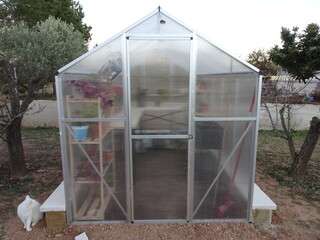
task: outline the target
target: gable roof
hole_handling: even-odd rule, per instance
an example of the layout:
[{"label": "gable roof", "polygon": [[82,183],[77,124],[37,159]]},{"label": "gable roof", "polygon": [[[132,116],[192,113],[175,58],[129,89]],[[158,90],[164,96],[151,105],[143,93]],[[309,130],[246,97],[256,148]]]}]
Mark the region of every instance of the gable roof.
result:
[{"label": "gable roof", "polygon": [[[163,8],[158,7],[157,9],[135,23],[120,32],[112,37],[93,49],[84,54],[68,64],[58,70],[58,74],[65,71],[89,56],[97,52],[112,42],[120,37],[125,34],[126,38],[131,39],[147,38],[152,39],[156,39],[165,37],[172,38],[176,37],[179,38],[191,38],[195,35],[211,44],[218,51],[236,60],[237,62],[253,71],[258,73],[260,69],[258,69],[249,63],[228,52],[207,38],[203,35],[198,32],[180,21],[162,9]],[[219,60],[215,63],[219,65]],[[201,56],[202,52],[197,54]],[[207,68],[203,65],[203,69]]]}]

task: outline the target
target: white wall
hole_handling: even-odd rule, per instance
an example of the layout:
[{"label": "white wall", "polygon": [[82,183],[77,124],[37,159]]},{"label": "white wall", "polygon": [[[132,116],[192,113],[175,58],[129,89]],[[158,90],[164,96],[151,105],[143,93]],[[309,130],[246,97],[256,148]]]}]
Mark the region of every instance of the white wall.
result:
[{"label": "white wall", "polygon": [[[44,100],[36,100],[29,106],[33,106],[33,109],[30,110],[27,115],[24,116],[22,124],[23,126],[28,127],[47,126],[58,127],[58,120],[57,105],[56,101]],[[46,107],[40,113],[32,114],[33,113],[39,110],[39,106],[44,107]]]},{"label": "white wall", "polygon": [[[308,130],[309,128],[311,119],[315,116],[320,117],[320,105],[306,104],[304,105],[292,105],[292,125],[294,129],[299,130]],[[272,129],[268,115],[266,109],[263,107],[261,107],[259,129],[265,130]],[[273,117],[273,119],[277,120],[278,118],[278,129],[282,129],[279,116],[279,110],[281,109],[276,109],[273,104],[268,104],[268,108],[270,109],[270,112]]]},{"label": "white wall", "polygon": [[[38,114],[34,114],[26,115],[23,120],[23,126],[31,127],[44,126],[53,126],[58,127],[58,121],[57,106],[56,101],[42,100],[37,100],[33,102],[34,108],[30,113],[34,112],[38,110],[38,105],[45,106],[44,110]],[[316,116],[320,117],[320,105],[313,105],[310,104],[306,105],[293,105],[293,125],[296,130],[307,130],[309,127],[309,123],[312,117]],[[261,107],[260,118],[260,123],[259,128],[264,130],[271,129],[271,125],[267,113],[263,107]],[[273,116],[275,116],[276,110],[270,103],[269,107]],[[281,129],[281,125],[279,125],[279,129]]]}]

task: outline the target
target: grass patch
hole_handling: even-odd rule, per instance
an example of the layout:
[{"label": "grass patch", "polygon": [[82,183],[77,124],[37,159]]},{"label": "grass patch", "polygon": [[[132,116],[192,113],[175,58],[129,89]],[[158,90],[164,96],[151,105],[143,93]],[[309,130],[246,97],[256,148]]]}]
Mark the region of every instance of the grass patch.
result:
[{"label": "grass patch", "polygon": [[[271,130],[259,130],[259,136],[266,137],[277,137],[280,135],[285,135],[285,132],[282,130],[275,131]],[[293,130],[295,129],[291,130],[291,133],[293,137],[305,138],[307,135],[308,131],[302,130],[304,131]]]},{"label": "grass patch", "polygon": [[[304,195],[308,200],[315,201],[320,201],[320,180],[319,178],[320,174],[320,144],[317,145],[309,162],[306,174],[304,178],[296,181],[294,181],[289,176],[288,177],[292,161],[287,141],[279,137],[275,131],[270,131],[264,130],[259,132],[259,138],[257,158],[257,169],[266,173],[276,180],[282,185],[291,188],[292,194]],[[293,131],[294,140],[296,149],[299,150],[302,145],[307,134],[307,131]]]}]

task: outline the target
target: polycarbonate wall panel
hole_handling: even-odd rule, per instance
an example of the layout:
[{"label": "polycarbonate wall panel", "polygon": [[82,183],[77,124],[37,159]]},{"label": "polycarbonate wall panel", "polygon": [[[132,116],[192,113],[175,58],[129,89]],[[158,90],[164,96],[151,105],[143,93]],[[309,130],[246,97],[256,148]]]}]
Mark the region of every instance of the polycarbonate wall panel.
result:
[{"label": "polycarbonate wall panel", "polygon": [[257,95],[256,91],[258,82],[258,74],[254,71],[239,61],[219,49],[207,41],[199,37],[198,39],[197,58],[196,83],[196,117],[248,117],[256,115],[257,107],[256,105]]},{"label": "polycarbonate wall panel", "polygon": [[200,75],[224,74],[233,73],[257,73],[250,68],[220,49],[215,46],[211,43],[204,39],[198,36],[197,59],[197,74]]},{"label": "polycarbonate wall panel", "polygon": [[[126,176],[125,143],[125,133],[123,127],[125,126],[121,122],[121,128],[114,131],[113,136],[113,140],[112,145],[113,151],[108,151],[105,153],[108,160],[114,158],[114,165],[106,171],[104,179],[105,181],[104,185],[108,184],[111,189],[113,194],[111,197],[105,212],[105,220],[111,220],[109,221],[118,220],[127,220],[127,204],[126,180]],[[119,122],[114,122],[115,125],[119,125]]]},{"label": "polycarbonate wall panel", "polygon": [[201,117],[249,117],[256,116],[257,108],[256,104],[257,98],[256,88],[258,83],[256,74],[248,73],[246,74],[236,74],[197,76],[196,103],[196,116]]},{"label": "polycarbonate wall panel", "polygon": [[[88,130],[87,135],[84,139],[80,139],[76,129],[69,123],[64,123],[66,142],[68,143],[67,150],[67,155],[68,177],[69,177],[68,186],[71,202],[72,216],[74,221],[82,221],[127,220],[126,207],[126,183],[125,164],[124,141],[124,122],[103,122],[101,123],[96,123],[101,132],[94,133],[91,125]],[[94,139],[90,134],[98,134]]]},{"label": "polycarbonate wall panel", "polygon": [[67,69],[59,75],[60,83],[62,91],[63,109],[63,118],[115,118],[124,117],[123,106],[123,67],[121,43],[121,38],[118,38],[107,45],[92,53],[74,65]]},{"label": "polycarbonate wall panel", "polygon": [[[118,68],[123,66],[122,61],[122,45],[121,36],[106,44],[97,50],[95,49],[91,50],[92,52],[84,58],[73,65],[69,68],[62,72],[64,73],[85,74],[93,74],[93,75],[97,74],[107,80],[111,80],[113,77],[112,70],[121,70]],[[108,73],[108,69],[110,70]]]},{"label": "polycarbonate wall panel", "polygon": [[133,34],[147,34],[145,33],[152,34],[176,34],[174,35],[181,34],[188,34],[192,33],[189,29],[163,14],[159,12],[159,14],[156,14],[128,31],[128,35]]},{"label": "polycarbonate wall panel", "polygon": [[61,76],[62,82],[61,81],[63,95],[64,113],[64,118],[90,118],[94,119],[101,118],[115,118],[124,117],[123,102],[123,86],[122,75],[121,73],[112,81],[104,81],[96,76],[98,78],[95,78],[91,75],[80,75],[70,74]]},{"label": "polycarbonate wall panel", "polygon": [[254,144],[254,122],[238,122],[234,121],[222,122],[196,122],[195,149],[194,186],[194,212],[193,219],[247,219],[250,183],[252,176],[252,165],[254,150],[252,147]]},{"label": "polycarbonate wall panel", "polygon": [[133,163],[133,200],[134,220],[151,220],[186,219],[187,211],[187,180],[188,158],[188,152],[187,147],[188,143],[186,139],[137,139],[132,141]]},{"label": "polycarbonate wall panel", "polygon": [[130,52],[130,65],[132,126],[133,134],[187,134],[188,126],[189,89],[190,45],[190,40],[129,40]]},{"label": "polycarbonate wall panel", "polygon": [[198,37],[197,58],[197,75],[202,75],[223,74],[230,73],[231,69],[231,63],[233,60],[233,58],[213,45],[209,42],[200,37]]}]

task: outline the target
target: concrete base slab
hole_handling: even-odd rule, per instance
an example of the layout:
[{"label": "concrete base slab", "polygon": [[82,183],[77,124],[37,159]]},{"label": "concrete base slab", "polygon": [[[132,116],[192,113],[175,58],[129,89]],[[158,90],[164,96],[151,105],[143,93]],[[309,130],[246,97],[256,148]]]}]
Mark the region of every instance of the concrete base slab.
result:
[{"label": "concrete base slab", "polygon": [[64,182],[62,182],[49,197],[40,207],[40,211],[44,213],[45,215],[47,228],[51,230],[54,230],[59,228],[63,228],[67,226],[66,215],[65,193],[64,190]]},{"label": "concrete base slab", "polygon": [[272,218],[272,211],[277,209],[277,207],[275,203],[260,189],[260,187],[255,184],[254,185],[253,204],[252,208],[252,212],[253,224],[258,228],[267,228],[271,226]]},{"label": "concrete base slab", "polygon": [[[62,228],[67,225],[66,216],[66,212],[65,195],[63,181],[59,186],[50,196],[40,208],[40,211],[45,213],[47,226],[48,229],[53,229]],[[261,228],[267,228],[271,226],[272,216],[272,211],[277,209],[276,204],[254,183],[252,214],[253,223],[256,227]]]}]

